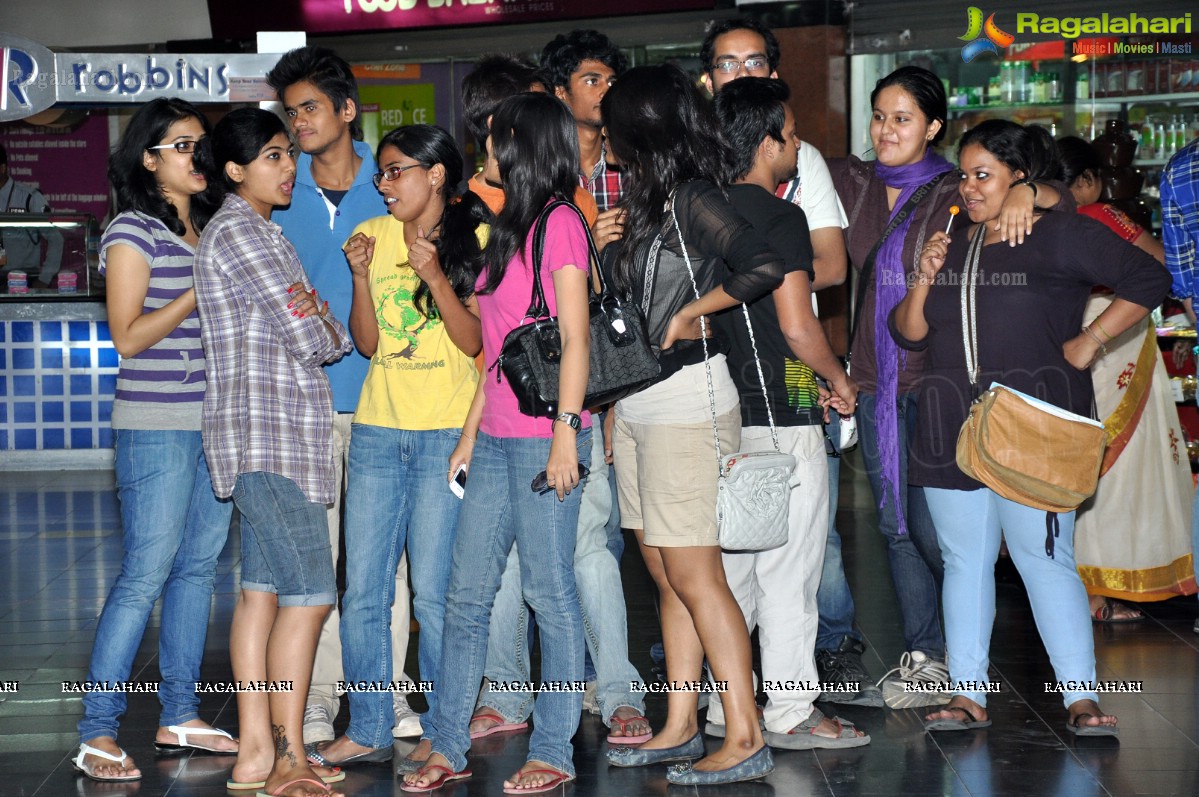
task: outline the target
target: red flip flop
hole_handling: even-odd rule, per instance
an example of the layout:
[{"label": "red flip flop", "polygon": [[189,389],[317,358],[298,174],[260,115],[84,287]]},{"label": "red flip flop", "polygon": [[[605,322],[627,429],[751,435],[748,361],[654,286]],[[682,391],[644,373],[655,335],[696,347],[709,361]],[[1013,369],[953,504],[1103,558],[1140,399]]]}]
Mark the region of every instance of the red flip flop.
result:
[{"label": "red flip flop", "polygon": [[435,780],[424,786],[418,786],[414,784],[402,783],[400,788],[406,792],[422,793],[433,791],[449,783],[472,777],[472,772],[468,770],[456,772],[442,765],[432,764],[421,768],[417,773],[422,774],[432,770],[440,770],[442,774],[438,776]]},{"label": "red flip flop", "polygon": [[554,790],[559,786],[575,780],[575,776],[566,774],[555,769],[539,768],[518,773],[517,778],[533,774],[548,774],[552,776],[550,780],[538,786],[524,787],[505,787],[502,791],[506,794],[532,794],[543,793]]},{"label": "red flip flop", "polygon": [[484,730],[470,733],[470,739],[478,739],[498,733],[513,732],[528,728],[528,722],[509,723],[497,712],[488,708],[487,710],[478,712],[471,718],[472,722],[479,719],[496,719],[498,723]]},{"label": "red flip flop", "polygon": [[[653,737],[653,733],[652,732],[634,736],[622,735],[610,735],[606,738],[609,744],[620,745],[633,745],[640,744],[649,740]],[[615,716],[610,717],[610,721],[614,726],[618,726],[622,733],[627,730],[627,725],[636,722],[641,721],[648,724],[647,718],[642,715],[638,715],[625,719],[621,719]]]}]

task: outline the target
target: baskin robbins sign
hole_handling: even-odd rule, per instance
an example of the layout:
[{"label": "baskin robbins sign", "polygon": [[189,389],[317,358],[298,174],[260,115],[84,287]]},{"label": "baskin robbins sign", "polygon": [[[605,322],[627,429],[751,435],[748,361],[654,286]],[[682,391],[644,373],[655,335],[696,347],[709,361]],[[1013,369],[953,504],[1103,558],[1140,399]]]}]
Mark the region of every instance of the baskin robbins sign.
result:
[{"label": "baskin robbins sign", "polygon": [[179,97],[195,103],[223,103],[259,100],[265,80],[264,76],[277,62],[279,54],[177,54],[54,53],[38,44],[21,37],[0,33],[0,66],[4,84],[0,104],[0,122],[19,120],[32,116],[57,103],[94,104],[121,104],[144,103],[161,96]]}]

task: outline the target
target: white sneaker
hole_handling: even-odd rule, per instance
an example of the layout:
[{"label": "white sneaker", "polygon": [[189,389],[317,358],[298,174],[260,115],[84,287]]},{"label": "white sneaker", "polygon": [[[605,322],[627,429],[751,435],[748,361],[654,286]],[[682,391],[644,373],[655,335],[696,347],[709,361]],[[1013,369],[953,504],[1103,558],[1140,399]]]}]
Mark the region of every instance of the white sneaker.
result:
[{"label": "white sneaker", "polygon": [[323,702],[312,702],[307,705],[304,712],[302,733],[304,744],[310,744],[321,741],[334,741],[333,714]]},{"label": "white sneaker", "polygon": [[892,709],[920,708],[947,704],[953,696],[950,692],[930,689],[926,691],[915,687],[937,685],[950,681],[946,663],[919,651],[912,651],[903,653],[898,667],[891,670],[880,679],[877,685],[881,688],[885,704]]},{"label": "white sneaker", "polygon": [[409,704],[406,695],[401,692],[393,692],[393,707],[395,718],[395,723],[393,727],[393,737],[397,738],[418,737],[422,735],[423,729],[419,713],[413,710]]}]

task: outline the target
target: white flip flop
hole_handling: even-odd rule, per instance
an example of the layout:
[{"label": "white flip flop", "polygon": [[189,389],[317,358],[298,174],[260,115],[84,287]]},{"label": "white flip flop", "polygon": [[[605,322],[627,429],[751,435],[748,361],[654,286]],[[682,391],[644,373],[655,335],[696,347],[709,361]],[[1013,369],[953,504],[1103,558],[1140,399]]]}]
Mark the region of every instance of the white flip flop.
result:
[{"label": "white flip flop", "polygon": [[238,750],[217,750],[195,744],[189,741],[188,737],[219,736],[236,741],[228,732],[214,728],[197,728],[171,725],[167,727],[168,731],[176,735],[179,741],[175,744],[155,742],[156,751],[163,754],[170,754],[179,753],[190,749],[213,755],[236,756]]},{"label": "white flip flop", "polygon": [[102,750],[93,747],[85,743],[81,743],[78,754],[72,762],[75,769],[89,778],[98,782],[125,782],[141,780],[142,774],[112,777],[105,777],[98,775],[84,763],[84,756],[92,755],[123,766],[125,761],[128,760],[128,754],[122,750],[121,755],[117,756]]}]

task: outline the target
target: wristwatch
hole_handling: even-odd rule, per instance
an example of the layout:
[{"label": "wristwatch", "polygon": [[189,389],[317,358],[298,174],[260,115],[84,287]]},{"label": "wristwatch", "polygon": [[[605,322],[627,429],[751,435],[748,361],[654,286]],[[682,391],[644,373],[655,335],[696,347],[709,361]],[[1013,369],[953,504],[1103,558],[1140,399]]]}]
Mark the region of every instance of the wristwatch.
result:
[{"label": "wristwatch", "polygon": [[578,414],[569,412],[564,412],[555,417],[554,421],[566,423],[568,425],[577,432],[581,429],[581,419]]}]

